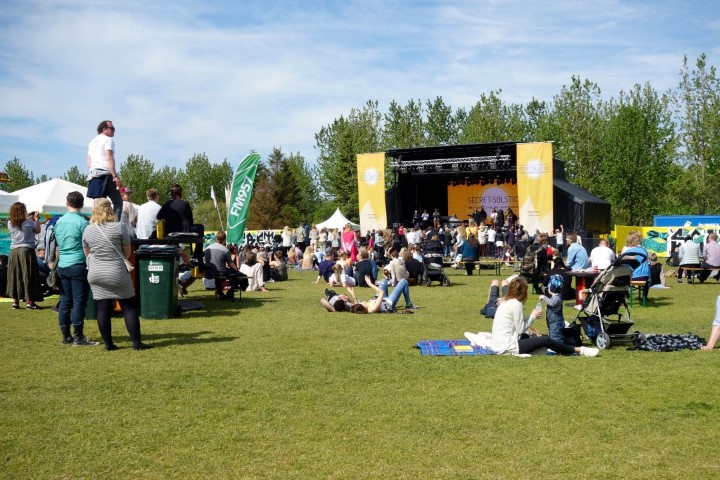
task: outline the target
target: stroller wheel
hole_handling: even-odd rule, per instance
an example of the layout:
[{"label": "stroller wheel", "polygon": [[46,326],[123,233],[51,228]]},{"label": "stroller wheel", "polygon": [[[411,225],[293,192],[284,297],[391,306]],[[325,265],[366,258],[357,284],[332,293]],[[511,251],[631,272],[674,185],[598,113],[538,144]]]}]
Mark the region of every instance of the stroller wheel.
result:
[{"label": "stroller wheel", "polygon": [[449,277],[444,276],[442,279],[442,285],[445,286],[449,286],[450,282],[448,278]]},{"label": "stroller wheel", "polygon": [[601,350],[603,350],[611,348],[611,341],[610,336],[606,333],[603,332],[599,333],[595,341],[597,347]]},{"label": "stroller wheel", "polygon": [[432,282],[432,280],[428,277],[426,277],[424,282],[425,286],[430,287]]}]

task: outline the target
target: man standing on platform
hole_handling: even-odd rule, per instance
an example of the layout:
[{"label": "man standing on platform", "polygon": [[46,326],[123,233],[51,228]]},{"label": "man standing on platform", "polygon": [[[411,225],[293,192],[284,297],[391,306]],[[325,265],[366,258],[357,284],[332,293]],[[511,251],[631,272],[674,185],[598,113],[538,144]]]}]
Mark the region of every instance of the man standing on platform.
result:
[{"label": "man standing on platform", "polygon": [[113,206],[113,213],[119,222],[122,216],[123,202],[119,190],[123,186],[118,176],[114,157],[115,145],[114,140],[115,128],[111,120],[103,120],[97,127],[98,135],[89,142],[86,164],[89,169],[87,198],[109,198]]}]

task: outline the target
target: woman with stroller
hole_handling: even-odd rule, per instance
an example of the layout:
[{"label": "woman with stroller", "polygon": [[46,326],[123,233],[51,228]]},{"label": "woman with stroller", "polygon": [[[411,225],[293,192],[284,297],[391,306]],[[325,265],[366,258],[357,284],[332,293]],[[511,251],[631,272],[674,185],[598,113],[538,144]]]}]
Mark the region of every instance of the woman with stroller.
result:
[{"label": "woman with stroller", "polygon": [[[550,349],[559,354],[568,355],[576,353],[582,356],[594,357],[600,353],[597,348],[583,347],[575,347],[556,342],[547,336],[521,337],[543,311],[539,308],[534,310],[528,317],[524,317],[524,304],[527,299],[528,285],[523,277],[519,276],[510,281],[507,294],[499,299],[492,326],[492,333],[490,341],[490,348],[497,354],[509,354],[513,355],[526,354],[540,348]],[[471,343],[476,344],[475,338],[479,335],[465,335],[471,339]]]}]

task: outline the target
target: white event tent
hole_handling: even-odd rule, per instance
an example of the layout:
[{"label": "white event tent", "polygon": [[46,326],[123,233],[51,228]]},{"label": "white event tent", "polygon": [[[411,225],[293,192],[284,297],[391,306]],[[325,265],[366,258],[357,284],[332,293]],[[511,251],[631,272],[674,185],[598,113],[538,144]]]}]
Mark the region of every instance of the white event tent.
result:
[{"label": "white event tent", "polygon": [[341,212],[339,207],[330,218],[323,222],[316,224],[316,228],[319,230],[323,228],[330,229],[337,229],[341,232],[349,222],[354,230],[360,230],[360,225],[349,221]]},{"label": "white event tent", "polygon": [[[22,202],[26,205],[28,212],[37,211],[42,213],[57,214],[66,212],[66,200],[67,194],[73,191],[77,191],[81,193],[85,196],[87,191],[87,187],[75,184],[62,179],[57,178],[12,192],[12,194],[18,197],[18,201]],[[85,197],[84,205],[82,212],[90,215],[94,203],[94,199],[89,199]]]}]

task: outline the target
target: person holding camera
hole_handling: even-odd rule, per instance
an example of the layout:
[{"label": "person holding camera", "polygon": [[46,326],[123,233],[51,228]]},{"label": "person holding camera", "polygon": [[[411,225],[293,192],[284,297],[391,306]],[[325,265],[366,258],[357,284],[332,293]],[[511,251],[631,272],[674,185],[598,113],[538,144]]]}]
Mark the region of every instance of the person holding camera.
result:
[{"label": "person holding camera", "polygon": [[10,208],[8,222],[8,231],[11,238],[7,280],[7,296],[13,299],[12,308],[19,309],[19,299],[26,301],[26,309],[31,310],[39,309],[35,301],[42,300],[40,288],[39,269],[35,253],[36,241],[35,236],[40,233],[41,225],[38,212],[32,212],[28,214],[26,206],[23,202],[14,202]]}]

